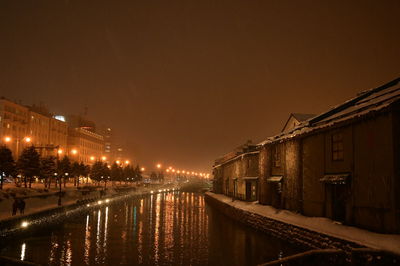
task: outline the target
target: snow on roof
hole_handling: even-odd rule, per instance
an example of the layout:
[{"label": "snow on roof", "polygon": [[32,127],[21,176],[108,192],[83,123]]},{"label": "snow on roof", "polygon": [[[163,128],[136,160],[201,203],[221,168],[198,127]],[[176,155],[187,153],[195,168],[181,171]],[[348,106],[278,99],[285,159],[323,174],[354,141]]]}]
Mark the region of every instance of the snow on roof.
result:
[{"label": "snow on roof", "polygon": [[236,159],[241,156],[247,155],[255,153],[259,153],[257,144],[251,144],[253,143],[249,140],[244,144],[239,146],[232,151],[216,159],[215,162],[214,167],[218,167],[219,165],[224,164],[231,161]]},{"label": "snow on roof", "polygon": [[259,154],[260,151],[258,149],[259,146],[256,146],[257,150],[253,151],[240,153],[234,157],[228,158],[226,160],[216,161],[215,166],[214,164],[213,168],[221,167],[220,166],[228,163],[234,161],[239,158],[244,158],[242,157],[254,154]]},{"label": "snow on roof", "polygon": [[361,117],[373,112],[381,111],[396,102],[400,101],[400,77],[390,82],[379,87],[361,92],[355,97],[339,105],[334,107],[328,111],[302,122],[292,130],[286,133],[282,133],[268,138],[258,145],[263,145],[281,140],[288,139],[324,128],[332,126],[338,123],[352,119]]}]

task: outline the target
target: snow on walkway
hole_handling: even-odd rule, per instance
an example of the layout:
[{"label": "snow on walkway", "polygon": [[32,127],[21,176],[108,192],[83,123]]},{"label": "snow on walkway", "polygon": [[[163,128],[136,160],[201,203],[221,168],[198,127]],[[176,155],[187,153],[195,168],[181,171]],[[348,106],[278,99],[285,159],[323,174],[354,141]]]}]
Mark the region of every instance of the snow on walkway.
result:
[{"label": "snow on walkway", "polygon": [[236,200],[232,202],[232,198],[224,195],[207,192],[207,195],[233,207],[237,208],[269,218],[286,223],[331,236],[349,241],[372,248],[389,251],[400,255],[400,234],[385,234],[375,233],[367,230],[345,225],[339,224],[327,218],[319,217],[309,217],[286,210],[280,210],[270,206],[258,204],[258,202],[247,202]]}]

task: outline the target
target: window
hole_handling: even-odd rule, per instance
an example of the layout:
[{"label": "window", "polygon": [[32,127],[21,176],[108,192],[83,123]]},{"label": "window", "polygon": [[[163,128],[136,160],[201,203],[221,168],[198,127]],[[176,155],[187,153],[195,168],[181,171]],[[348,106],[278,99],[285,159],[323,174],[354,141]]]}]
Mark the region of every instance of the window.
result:
[{"label": "window", "polygon": [[281,167],[281,157],[280,150],[278,145],[275,145],[273,155],[273,166],[276,167]]},{"label": "window", "polygon": [[335,161],[341,161],[344,159],[343,146],[343,135],[340,133],[336,133],[332,135],[331,144],[332,142],[332,160]]}]

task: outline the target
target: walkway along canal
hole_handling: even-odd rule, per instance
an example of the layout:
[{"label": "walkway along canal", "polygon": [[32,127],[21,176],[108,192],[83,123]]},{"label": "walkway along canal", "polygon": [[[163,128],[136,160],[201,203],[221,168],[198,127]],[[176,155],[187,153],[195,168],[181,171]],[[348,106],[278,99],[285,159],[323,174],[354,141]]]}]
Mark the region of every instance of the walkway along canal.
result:
[{"label": "walkway along canal", "polygon": [[1,248],[0,255],[11,257],[46,265],[135,265],[139,264],[146,265],[255,265],[301,252],[305,249],[261,233],[232,220],[206,204],[204,200],[204,195],[199,193],[179,192],[164,192],[128,198],[121,201],[114,201],[91,208],[61,222],[56,223],[50,222],[44,227],[27,227],[25,233],[9,240]]}]

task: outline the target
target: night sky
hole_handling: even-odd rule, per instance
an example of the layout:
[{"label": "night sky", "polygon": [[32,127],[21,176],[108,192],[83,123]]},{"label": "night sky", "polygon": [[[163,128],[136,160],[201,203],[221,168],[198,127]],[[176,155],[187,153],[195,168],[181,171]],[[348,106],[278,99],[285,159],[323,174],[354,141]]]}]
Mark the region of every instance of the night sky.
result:
[{"label": "night sky", "polygon": [[59,114],[82,113],[87,105],[89,118],[113,128],[120,143],[126,146],[131,158],[150,168],[157,162],[183,169],[210,172],[213,160],[251,138],[255,143],[279,132],[291,112],[306,113],[320,113],[366,89],[378,86],[400,76],[400,1],[236,1],[232,0],[192,1],[122,1],[112,0],[29,1],[1,0],[0,5],[0,95],[27,104],[45,103],[50,110]]}]

